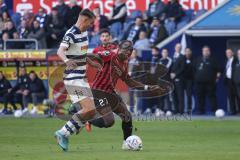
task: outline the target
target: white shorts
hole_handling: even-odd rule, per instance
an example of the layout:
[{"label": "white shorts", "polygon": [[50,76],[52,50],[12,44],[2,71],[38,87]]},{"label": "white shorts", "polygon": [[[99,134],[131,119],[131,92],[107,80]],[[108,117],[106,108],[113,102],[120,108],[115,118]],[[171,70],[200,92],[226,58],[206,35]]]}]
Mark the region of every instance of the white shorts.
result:
[{"label": "white shorts", "polygon": [[[72,102],[72,103],[76,103],[86,98],[93,98],[93,95],[89,84],[86,78],[80,78],[76,79],[64,80],[65,87],[69,95]],[[63,78],[72,78],[73,74],[70,74]]]}]

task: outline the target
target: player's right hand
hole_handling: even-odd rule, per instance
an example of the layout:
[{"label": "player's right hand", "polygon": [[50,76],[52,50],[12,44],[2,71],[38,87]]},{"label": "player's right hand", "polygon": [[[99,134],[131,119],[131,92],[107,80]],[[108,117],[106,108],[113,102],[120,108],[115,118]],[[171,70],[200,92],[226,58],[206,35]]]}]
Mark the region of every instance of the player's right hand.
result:
[{"label": "player's right hand", "polygon": [[66,67],[67,65],[66,69],[69,70],[75,69],[77,66],[77,65],[76,61],[72,60],[70,60],[66,62]]},{"label": "player's right hand", "polygon": [[159,86],[157,85],[150,85],[149,88],[149,90],[159,89]]}]

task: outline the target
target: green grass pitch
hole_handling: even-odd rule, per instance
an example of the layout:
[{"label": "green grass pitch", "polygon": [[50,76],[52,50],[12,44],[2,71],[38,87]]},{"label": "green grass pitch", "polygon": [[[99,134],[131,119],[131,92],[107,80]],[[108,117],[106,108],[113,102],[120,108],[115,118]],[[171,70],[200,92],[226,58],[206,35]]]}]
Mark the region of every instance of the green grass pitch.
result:
[{"label": "green grass pitch", "polygon": [[0,133],[0,159],[3,160],[148,160],[232,160],[240,159],[240,120],[204,120],[182,121],[166,121],[134,122],[134,124],[137,129],[134,133],[142,138],[143,142],[143,150],[138,152],[124,151],[121,150],[122,138],[121,124],[118,120],[113,127],[108,129],[103,129],[93,128],[92,133],[87,133],[84,131],[77,135],[72,136],[70,140],[70,145],[69,152],[65,153],[59,149],[53,136],[54,132],[64,124],[64,121],[52,118],[46,119],[42,118],[36,119],[25,118],[27,119],[1,118],[0,123],[1,128]]}]

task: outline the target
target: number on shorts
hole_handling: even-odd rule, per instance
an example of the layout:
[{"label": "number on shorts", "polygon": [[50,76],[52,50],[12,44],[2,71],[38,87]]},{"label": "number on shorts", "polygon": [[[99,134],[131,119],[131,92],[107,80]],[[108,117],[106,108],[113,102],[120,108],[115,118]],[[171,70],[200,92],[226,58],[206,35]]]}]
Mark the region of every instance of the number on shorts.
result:
[{"label": "number on shorts", "polygon": [[105,106],[109,103],[108,102],[107,98],[102,98],[104,99],[99,99],[99,103],[101,107]]}]

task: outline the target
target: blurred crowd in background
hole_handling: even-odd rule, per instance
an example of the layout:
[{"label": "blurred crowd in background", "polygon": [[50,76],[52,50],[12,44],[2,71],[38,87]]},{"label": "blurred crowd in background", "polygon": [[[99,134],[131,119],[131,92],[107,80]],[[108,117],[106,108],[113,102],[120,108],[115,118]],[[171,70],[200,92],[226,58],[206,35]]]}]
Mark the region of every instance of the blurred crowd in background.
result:
[{"label": "blurred crowd in background", "polygon": [[[93,11],[97,18],[96,19],[93,26],[89,31],[90,43],[90,47],[94,47],[100,44],[98,32],[104,28],[109,28],[113,36],[114,40],[121,40],[126,39],[131,40],[136,44],[135,48],[142,49],[144,45],[144,49],[150,49],[150,47],[159,43],[196,18],[207,11],[204,10],[200,10],[196,12],[192,10],[184,11],[178,0],[171,0],[167,5],[160,0],[155,0],[149,5],[149,9],[143,13],[139,10],[132,11],[131,15],[127,15],[127,7],[123,0],[116,0],[113,7],[112,14],[108,16],[103,15],[99,5],[94,6]],[[58,0],[58,5],[52,8],[51,13],[47,14],[43,8],[40,8],[36,14],[27,11],[22,15],[19,13],[13,13],[9,14],[8,9],[3,0],[0,0],[0,40],[1,48],[4,48],[4,41],[11,40],[25,40],[33,39],[37,40],[39,49],[53,48],[57,48],[66,30],[70,28],[75,23],[82,8],[78,5],[76,0],[70,0],[69,6],[65,4],[64,0]],[[35,49],[31,42],[18,41],[18,43],[7,43],[5,47],[8,49]]]},{"label": "blurred crowd in background", "polygon": [[[173,92],[162,97],[149,99],[142,99],[138,98],[136,105],[134,102],[134,92],[130,92],[130,110],[133,111],[135,106],[137,106],[137,110],[141,113],[154,113],[158,116],[170,112],[176,114],[190,114],[194,113],[199,115],[214,114],[216,110],[222,108],[222,104],[218,104],[217,89],[217,85],[222,78],[223,80],[223,84],[226,89],[228,97],[224,97],[228,100],[227,108],[228,115],[235,115],[240,113],[240,48],[235,54],[231,49],[227,49],[225,53],[226,57],[225,64],[221,64],[216,57],[211,52],[211,48],[208,46],[203,46],[201,56],[193,56],[191,48],[187,48],[182,51],[180,43],[176,43],[174,50],[174,54],[170,57],[169,51],[163,48],[160,54],[158,47],[152,47],[152,55],[149,72],[154,78],[158,79],[158,84],[163,80],[171,82],[174,86]],[[129,62],[130,67],[129,72],[134,72],[142,67],[144,71],[144,62],[142,62],[141,57],[137,57],[137,50],[135,49]],[[163,77],[159,77],[158,70],[159,65],[163,65],[168,68],[168,73]],[[210,107],[210,110],[206,109]],[[209,107],[205,106],[209,105]]]}]

